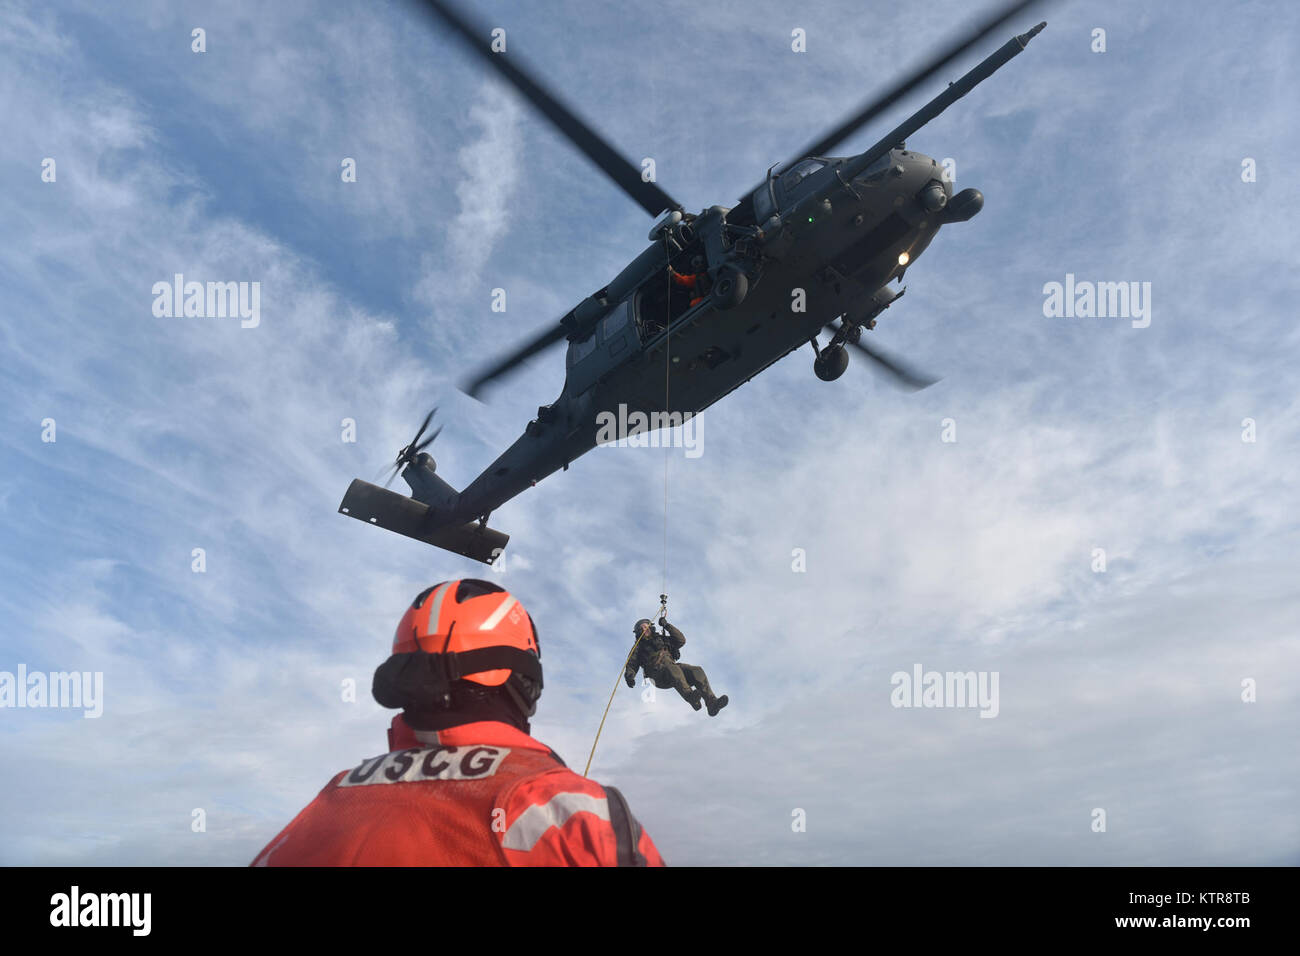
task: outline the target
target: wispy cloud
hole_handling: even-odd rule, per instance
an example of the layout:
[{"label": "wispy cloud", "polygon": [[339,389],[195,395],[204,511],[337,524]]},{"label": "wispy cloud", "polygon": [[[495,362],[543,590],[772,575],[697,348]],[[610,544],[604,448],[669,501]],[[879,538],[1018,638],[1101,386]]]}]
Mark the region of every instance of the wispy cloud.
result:
[{"label": "wispy cloud", "polygon": [[[1295,863],[1296,695],[1297,400],[1293,390],[1296,215],[1280,178],[1296,146],[1284,43],[1295,12],[1179,18],[1119,7],[1063,10],[1025,55],[915,139],[917,150],[958,159],[958,182],[985,190],[985,212],[945,231],[908,273],[909,293],[871,335],[947,377],[920,395],[893,394],[858,364],[831,386],[811,376],[811,354],[793,354],[705,413],[702,458],[651,449],[599,449],[502,508],[496,518],[513,536],[503,576],[541,628],[547,683],[535,732],[580,766],[629,644],[631,622],[653,610],[663,581],[663,462],[669,457],[669,613],[731,707],[711,721],[668,693],[618,692],[592,773],[621,786],[671,863]],[[325,6],[192,8],[163,3],[116,12],[10,7],[0,17],[0,93],[8,123],[0,158],[0,316],[3,486],[0,490],[0,665],[104,671],[105,716],[5,710],[0,754],[25,770],[0,796],[0,860],[12,863],[245,863],[334,772],[382,748],[387,716],[367,695],[404,601],[436,579],[495,572],[334,514],[349,479],[375,476],[435,400],[449,424],[435,451],[447,479],[463,487],[560,388],[559,353],[536,359],[482,406],[450,395],[448,384],[517,337],[552,321],[644,247],[645,218],[454,46],[401,8],[358,22]],[[627,20],[583,5],[487,11],[511,29],[511,43],[635,159],[655,154],[663,185],[695,205],[731,201],[761,173],[928,49],[933,34],[890,29],[846,2],[801,11],[680,3],[629,43]],[[1000,716],[890,708],[889,674],[916,664],[1002,673]],[[1152,327],[1042,317],[1042,285],[1065,275],[1153,282]],[[261,282],[262,324],[152,316],[151,285],[179,272],[196,279]],[[677,57],[685,36],[726,37],[727,57]],[[809,54],[788,52],[792,27],[809,29]],[[208,54],[188,51],[193,26],[208,28]],[[1095,25],[1109,29],[1109,53],[1088,50]],[[1260,182],[1240,182],[1242,157],[1259,160]],[[963,22],[971,13],[950,3],[934,22]],[[491,313],[488,292],[506,288],[508,312]],[[39,181],[45,156],[58,160],[57,184]],[[42,419],[57,420],[58,442],[40,441]],[[339,177],[346,156],[358,159],[357,183]],[[1089,829],[1096,807],[1108,810],[1108,832]]]}]

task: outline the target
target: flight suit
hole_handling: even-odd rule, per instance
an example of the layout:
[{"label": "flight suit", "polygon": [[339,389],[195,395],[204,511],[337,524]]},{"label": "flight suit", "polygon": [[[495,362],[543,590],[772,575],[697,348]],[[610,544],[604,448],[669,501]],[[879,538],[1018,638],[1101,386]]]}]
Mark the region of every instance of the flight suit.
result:
[{"label": "flight suit", "polygon": [[680,630],[665,621],[665,634],[652,629],[650,635],[640,641],[625,670],[625,678],[629,684],[634,684],[637,669],[642,669],[658,688],[674,689],[696,710],[700,709],[702,700],[709,704],[711,709],[718,699],[713,693],[703,668],[696,665],[678,663],[679,651],[686,639]]}]

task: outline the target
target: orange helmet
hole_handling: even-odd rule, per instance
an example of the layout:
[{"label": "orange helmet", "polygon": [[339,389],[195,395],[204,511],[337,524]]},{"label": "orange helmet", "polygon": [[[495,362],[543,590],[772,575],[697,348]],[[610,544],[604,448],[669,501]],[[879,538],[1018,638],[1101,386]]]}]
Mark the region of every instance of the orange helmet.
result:
[{"label": "orange helmet", "polygon": [[525,718],[533,715],[542,687],[539,643],[531,617],[514,596],[497,585],[476,578],[439,583],[420,593],[406,611],[395,632],[391,657],[376,671],[373,692],[381,706],[417,712],[451,709],[453,692],[467,683],[484,688],[501,688]]}]

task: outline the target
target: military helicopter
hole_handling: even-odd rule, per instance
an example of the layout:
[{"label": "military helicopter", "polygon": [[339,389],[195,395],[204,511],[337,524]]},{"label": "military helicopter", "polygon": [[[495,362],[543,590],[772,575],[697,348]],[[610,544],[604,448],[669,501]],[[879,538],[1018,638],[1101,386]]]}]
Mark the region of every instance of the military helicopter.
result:
[{"label": "military helicopter", "polygon": [[[541,408],[518,439],[461,492],[441,478],[427,449],[439,431],[422,440],[433,412],[393,463],[412,490],[409,497],[360,479],[353,480],[338,510],[344,514],[488,564],[501,554],[509,537],[486,524],[494,509],[597,446],[597,417],[624,406],[660,423],[700,412],[794,350],[811,343],[816,377],[831,382],[845,371],[852,348],[900,386],[919,390],[934,381],[860,340],[904,292],[893,286],[945,225],[969,220],[983,208],[984,195],[970,187],[956,194],[934,159],[906,148],[906,139],[1018,54],[1046,23],[1014,37],[864,152],[844,158],[827,155],[837,144],[1035,1],[1022,0],[1004,8],[782,166],[774,168],[732,208],[715,205],[693,215],[615,150],[516,62],[489,49],[490,34],[444,0],[423,0],[420,4],[450,28],[653,218],[648,247],[612,280],[580,302],[557,322],[478,374],[464,388],[471,396],[546,347],[568,340],[565,385],[555,402]],[[818,333],[829,328],[830,343],[819,344]]]}]

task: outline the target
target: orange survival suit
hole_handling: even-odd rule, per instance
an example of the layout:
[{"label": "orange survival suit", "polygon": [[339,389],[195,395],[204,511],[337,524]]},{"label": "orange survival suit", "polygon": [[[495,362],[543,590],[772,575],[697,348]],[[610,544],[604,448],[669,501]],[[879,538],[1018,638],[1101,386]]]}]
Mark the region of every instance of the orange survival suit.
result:
[{"label": "orange survival suit", "polygon": [[436,731],[413,732],[399,714],[389,732],[391,752],[336,775],[317,797],[256,856],[253,866],[449,866],[472,865],[547,866],[664,866],[655,844],[632,815],[620,793],[574,773],[545,745],[504,722],[482,721]]}]

